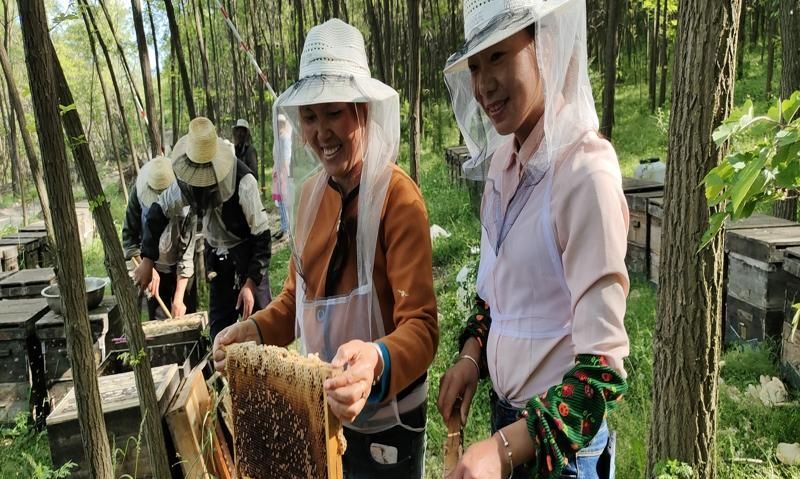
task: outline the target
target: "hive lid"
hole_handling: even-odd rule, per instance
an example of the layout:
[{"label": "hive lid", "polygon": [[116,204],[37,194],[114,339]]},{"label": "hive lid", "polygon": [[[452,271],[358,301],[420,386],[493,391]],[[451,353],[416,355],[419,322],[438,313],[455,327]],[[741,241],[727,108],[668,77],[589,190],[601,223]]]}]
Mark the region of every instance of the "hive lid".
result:
[{"label": "hive lid", "polygon": [[[140,402],[133,371],[121,374],[99,377],[98,384],[100,391],[102,409],[104,414],[121,410],[134,408],[138,411]],[[47,419],[47,425],[50,426],[77,419],[77,406],[73,387],[54,409]],[[178,382],[178,366],[174,364],[152,368],[152,374],[158,401],[162,404],[166,392],[173,381]]]},{"label": "hive lid", "polygon": [[753,214],[750,217],[736,221],[732,221],[729,219],[726,223],[725,227],[727,231],[739,229],[764,228],[786,227],[797,226],[799,225],[792,221],[768,215],[760,214]]},{"label": "hive lid", "polygon": [[40,318],[45,315],[48,310],[46,302],[43,298],[33,298],[31,299],[8,299],[0,300],[0,329],[7,328],[16,328],[26,326],[32,326]]},{"label": "hive lid", "polygon": [[50,283],[55,280],[54,268],[35,268],[33,269],[24,269],[16,272],[0,281],[0,287],[21,286],[31,284]]},{"label": "hive lid", "polygon": [[727,251],[739,254],[748,258],[768,263],[782,263],[784,259],[784,249],[795,246],[800,246],[800,225],[772,228],[756,228],[738,229],[727,231],[725,245]]},{"label": "hive lid", "polygon": [[664,184],[659,182],[630,177],[623,177],[622,180],[624,193],[627,194],[652,191],[662,191],[664,188]]}]

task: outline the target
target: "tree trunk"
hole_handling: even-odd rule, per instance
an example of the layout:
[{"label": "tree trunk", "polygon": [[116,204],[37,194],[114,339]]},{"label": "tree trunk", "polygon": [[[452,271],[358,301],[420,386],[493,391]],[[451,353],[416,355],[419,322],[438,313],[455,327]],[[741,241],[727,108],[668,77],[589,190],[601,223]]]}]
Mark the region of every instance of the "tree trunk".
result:
[{"label": "tree trunk", "polygon": [[715,461],[721,324],[723,235],[719,235],[707,248],[697,253],[701,238],[708,224],[709,210],[702,186],[703,177],[723,159],[724,153],[711,139],[713,129],[727,117],[732,107],[736,51],[736,38],[741,0],[681,0],[672,85],[672,100],[665,193],[664,218],[658,312],[654,340],[653,377],[652,406],[647,477],[652,477],[655,464],[663,459],[676,459],[692,466],[696,477],[713,479],[717,473]]},{"label": "tree trunk", "polygon": [[197,38],[200,54],[202,77],[205,95],[206,107],[206,116],[212,123],[216,123],[214,112],[214,108],[209,79],[209,67],[208,58],[201,21],[202,11],[198,6],[198,2],[193,1],[192,6],[194,17],[195,27],[197,31]]},{"label": "tree trunk", "polygon": [[155,64],[157,84],[159,121],[159,136],[162,147],[162,151],[165,151],[164,144],[164,133],[165,125],[163,105],[161,74],[157,34],[153,18],[151,0],[146,0],[147,7],[155,58]]},{"label": "tree trunk", "polygon": [[170,94],[171,106],[172,128],[171,142],[170,147],[174,147],[175,144],[179,136],[179,118],[178,107],[179,101],[177,97],[177,90],[176,79],[177,75],[176,60],[174,45],[171,45],[170,72]]},{"label": "tree trunk", "polygon": [[[23,220],[22,225],[28,225],[28,217],[25,191],[24,176],[21,171],[21,165],[19,159],[16,126],[16,122],[11,104],[11,97],[10,85],[8,85],[9,101],[7,115],[9,150],[12,168],[12,184],[19,192]],[[22,129],[26,125],[21,125]]]},{"label": "tree trunk", "polygon": [[138,49],[141,68],[145,100],[147,131],[150,142],[152,158],[163,153],[159,128],[160,123],[159,116],[156,110],[153,90],[147,41],[144,29],[141,5],[140,0],[131,0],[134,27],[136,35]]},{"label": "tree trunk", "polygon": [[737,79],[743,78],[746,68],[745,58],[744,56],[746,49],[746,37],[745,35],[746,29],[747,5],[750,0],[742,0],[742,7],[739,22],[739,30],[737,36]]},{"label": "tree trunk", "polygon": [[408,27],[410,58],[409,73],[410,80],[409,97],[410,105],[408,122],[409,126],[410,144],[409,156],[411,177],[419,185],[419,175],[421,148],[420,139],[421,97],[421,74],[420,29],[421,5],[420,0],[407,0],[408,14]]},{"label": "tree trunk", "polygon": [[295,51],[296,55],[296,64],[299,66],[301,54],[304,44],[304,13],[302,0],[295,0],[296,32],[296,47]]},{"label": "tree trunk", "polygon": [[377,64],[379,71],[379,76],[382,81],[388,82],[388,73],[385,69],[385,65],[383,59],[384,51],[381,47],[380,43],[383,36],[378,18],[374,8],[373,0],[365,0],[365,8],[371,31],[370,40],[375,56],[375,62],[372,64]]},{"label": "tree trunk", "polygon": [[[70,145],[89,201],[94,206],[92,213],[104,248],[106,269],[115,287],[115,295],[121,311],[131,355],[139,360],[133,366],[143,425],[143,438],[148,445],[149,457],[154,477],[170,477],[170,470],[161,421],[160,412],[151,371],[150,360],[145,348],[145,338],[141,325],[134,287],[128,275],[122,248],[110,209],[110,203],[105,197],[91,152],[85,142],[75,141]],[[61,66],[52,44],[48,41],[61,104],[72,104],[74,100]],[[85,138],[82,124],[77,110],[66,111],[62,117],[63,128],[68,138]],[[100,477],[112,477],[108,475]]]},{"label": "tree trunk", "polygon": [[618,34],[621,10],[624,9],[623,0],[607,0],[606,5],[607,13],[606,36],[604,67],[604,87],[602,101],[602,119],[600,131],[606,138],[611,139],[613,127],[615,120],[614,113],[617,60],[619,47]]},{"label": "tree trunk", "polygon": [[[187,69],[182,46],[180,39],[180,35],[176,17],[172,3],[172,0],[164,0],[165,8],[167,14],[170,31],[172,46],[174,50],[181,78],[189,118],[192,119],[197,116],[193,99],[193,92]],[[177,132],[173,137],[173,141],[177,141]]]},{"label": "tree trunk", "polygon": [[213,20],[214,11],[211,5],[211,0],[208,0],[206,5],[209,12],[210,21],[209,22],[211,41],[212,64],[214,65],[214,90],[216,93],[216,101],[214,102],[216,118],[222,118],[220,111],[220,106],[222,102],[222,94],[220,86],[220,66],[218,44],[216,30],[214,27],[215,22]]},{"label": "tree trunk", "polygon": [[101,87],[109,130],[110,143],[119,174],[121,190],[123,192],[126,204],[128,200],[128,192],[126,180],[118,149],[115,135],[114,118],[112,112],[108,93],[106,85],[102,75],[102,72],[97,54],[95,40],[92,34],[88,18],[85,9],[80,9],[88,37],[92,55]]},{"label": "tree trunk", "polygon": [[668,1],[664,0],[662,18],[663,23],[661,29],[660,60],[661,78],[660,76],[659,98],[658,103],[659,107],[663,107],[666,99],[666,92],[668,68],[669,49],[668,44],[668,21],[669,17],[668,10]]},{"label": "tree trunk", "polygon": [[769,21],[766,26],[767,44],[767,50],[766,83],[765,94],[767,100],[772,96],[772,90],[774,73],[775,45],[775,28],[774,21]]},{"label": "tree trunk", "polygon": [[[781,0],[780,20],[782,51],[781,94],[782,99],[789,98],[794,91],[800,90],[800,0]],[[796,191],[790,191],[786,200],[776,202],[773,207],[773,214],[778,217],[795,221],[797,217],[797,198],[800,192]]]},{"label": "tree trunk", "polygon": [[128,123],[125,108],[117,79],[109,51],[101,35],[93,13],[86,0],[79,0],[82,5],[82,11],[86,12],[87,16],[91,23],[93,31],[103,52],[110,75],[117,103],[122,121],[123,131],[125,135],[135,172],[138,176],[139,170],[139,163],[137,159],[132,136]]},{"label": "tree trunk", "polygon": [[55,229],[57,275],[64,311],[67,346],[71,360],[83,451],[89,465],[89,476],[95,478],[110,478],[114,474],[111,454],[102,409],[94,362],[93,342],[86,304],[85,283],[74,279],[84,277],[84,272],[73,197],[63,133],[59,121],[59,98],[56,87],[46,14],[43,0],[23,0],[18,2],[29,78],[36,79],[36,88],[31,90],[41,151],[47,152],[43,159],[47,193],[54,201],[51,206]]},{"label": "tree trunk", "polygon": [[53,227],[53,221],[46,187],[40,161],[28,129],[21,125],[27,125],[24,108],[21,99],[13,74],[13,70],[8,58],[6,50],[0,46],[0,60],[8,88],[10,103],[15,114],[25,149],[34,183],[39,197],[42,214],[46,227],[50,244],[56,245]]},{"label": "tree trunk", "polygon": [[657,99],[656,93],[657,77],[658,54],[659,52],[658,45],[660,41],[659,31],[660,29],[660,22],[661,0],[656,0],[656,4],[654,14],[653,29],[651,39],[649,62],[649,80],[648,84],[649,90],[650,109],[651,113],[656,111],[655,110]]}]

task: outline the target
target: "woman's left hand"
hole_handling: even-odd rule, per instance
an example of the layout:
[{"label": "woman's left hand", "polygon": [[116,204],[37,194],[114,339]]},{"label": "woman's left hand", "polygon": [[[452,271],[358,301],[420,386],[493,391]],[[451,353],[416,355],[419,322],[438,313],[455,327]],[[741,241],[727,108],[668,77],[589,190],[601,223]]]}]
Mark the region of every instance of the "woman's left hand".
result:
[{"label": "woman's left hand", "polygon": [[503,447],[496,438],[494,436],[474,444],[467,449],[457,465],[455,470],[446,479],[487,479],[504,478],[508,477],[510,472],[508,463],[503,461],[501,448]]},{"label": "woman's left hand", "polygon": [[371,391],[375,372],[380,360],[377,349],[370,343],[358,340],[352,340],[340,346],[331,364],[335,367],[346,368],[342,373],[325,381],[324,386],[332,412],[341,420],[352,422],[364,407]]}]

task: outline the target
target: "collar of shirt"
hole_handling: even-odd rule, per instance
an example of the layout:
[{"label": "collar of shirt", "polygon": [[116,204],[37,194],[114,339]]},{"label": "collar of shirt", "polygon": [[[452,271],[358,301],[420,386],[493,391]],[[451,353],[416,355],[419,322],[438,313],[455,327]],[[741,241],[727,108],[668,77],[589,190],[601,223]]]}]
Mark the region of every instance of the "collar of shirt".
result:
[{"label": "collar of shirt", "polygon": [[518,178],[521,177],[525,167],[539,147],[544,137],[544,122],[542,117],[537,123],[529,135],[521,146],[514,139],[514,147],[512,153],[509,158],[504,171],[508,173],[512,171],[516,173]]}]

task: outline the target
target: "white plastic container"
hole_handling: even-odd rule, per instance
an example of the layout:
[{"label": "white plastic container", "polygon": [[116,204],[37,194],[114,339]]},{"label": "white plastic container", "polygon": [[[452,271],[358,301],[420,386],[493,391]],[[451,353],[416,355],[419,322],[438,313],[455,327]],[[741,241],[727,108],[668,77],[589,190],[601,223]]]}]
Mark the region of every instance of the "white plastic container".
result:
[{"label": "white plastic container", "polygon": [[635,178],[663,183],[665,178],[666,165],[659,158],[651,158],[640,160],[639,165],[635,168],[634,175]]}]

